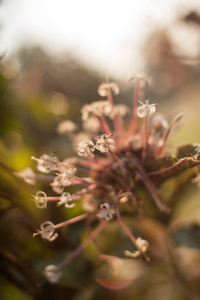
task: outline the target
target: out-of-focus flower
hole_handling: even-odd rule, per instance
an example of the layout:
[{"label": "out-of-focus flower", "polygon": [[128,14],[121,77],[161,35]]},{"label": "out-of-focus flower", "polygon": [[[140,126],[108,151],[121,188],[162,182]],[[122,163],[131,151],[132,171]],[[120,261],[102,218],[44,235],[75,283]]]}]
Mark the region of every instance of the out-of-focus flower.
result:
[{"label": "out-of-focus flower", "polygon": [[48,202],[46,193],[42,191],[39,191],[35,194],[37,195],[32,197],[34,197],[35,204],[36,202],[36,207],[42,209],[47,207],[47,202]]},{"label": "out-of-focus flower", "polygon": [[108,203],[103,203],[105,204],[101,204],[100,207],[100,211],[97,215],[97,217],[101,218],[107,221],[108,221],[112,220],[114,215],[115,215],[115,209],[111,207],[110,206]]},{"label": "out-of-focus flower", "polygon": [[74,199],[74,196],[69,193],[65,192],[63,193],[62,194],[60,200],[57,205],[58,206],[60,206],[64,204],[65,207],[68,208],[73,208],[75,205],[75,203],[70,204],[68,203]]},{"label": "out-of-focus flower", "polygon": [[30,158],[37,161],[37,168],[40,172],[47,173],[51,173],[49,172],[54,171],[59,168],[59,161],[57,157],[50,156],[46,154],[44,154],[38,159],[33,156]]},{"label": "out-of-focus flower", "polygon": [[47,222],[42,223],[40,227],[40,230],[37,230],[37,233],[34,233],[33,236],[34,238],[35,236],[40,234],[43,239],[47,239],[49,241],[54,241],[58,236],[59,235],[55,232],[54,228],[54,224],[50,221],[45,221]]},{"label": "out-of-focus flower", "polygon": [[44,274],[47,279],[50,283],[57,283],[59,280],[62,274],[61,272],[57,270],[57,266],[55,265],[49,265],[47,266],[46,266],[44,270]]},{"label": "out-of-focus flower", "polygon": [[86,156],[92,157],[94,156],[93,151],[94,153],[95,147],[94,143],[90,140],[85,140],[87,141],[83,141],[79,143],[77,148],[78,154],[79,156],[83,156],[88,157]]},{"label": "out-of-focus flower", "polygon": [[130,108],[127,105],[123,104],[117,104],[119,105],[114,105],[113,109],[110,114],[111,115],[109,115],[112,120],[115,116],[120,115],[122,117],[123,117],[128,113],[130,112]]},{"label": "out-of-focus flower", "polygon": [[100,127],[99,121],[94,117],[89,117],[83,124],[83,128],[88,131],[95,132],[99,131]]},{"label": "out-of-focus flower", "polygon": [[114,148],[114,140],[109,137],[112,135],[102,134],[101,136],[93,138],[96,140],[96,146],[95,144],[96,149],[103,153],[106,152],[110,151],[109,150]]},{"label": "out-of-focus flower", "polygon": [[138,102],[142,105],[141,106],[137,108],[137,115],[142,118],[144,118],[148,116],[152,116],[155,113],[156,109],[155,105],[157,104],[153,103],[155,104],[149,104],[149,100],[145,100],[145,104],[140,101]]},{"label": "out-of-focus flower", "polygon": [[146,253],[148,251],[149,247],[149,242],[147,240],[143,239],[140,237],[139,236],[136,240],[136,242],[138,250],[131,252],[127,250],[124,251],[125,256],[133,258],[138,258],[141,254],[142,253]]},{"label": "out-of-focus flower", "polygon": [[51,183],[51,185],[56,193],[62,193],[65,186],[68,186],[72,184],[74,176],[76,169],[77,168],[65,168],[65,169],[60,172],[62,173],[57,174],[57,175],[54,179],[53,183]]},{"label": "out-of-focus flower", "polygon": [[28,167],[26,168],[20,172],[14,172],[15,175],[21,178],[27,183],[31,185],[35,185],[36,181],[36,176],[35,174],[30,167]]},{"label": "out-of-focus flower", "polygon": [[100,117],[102,115],[108,116],[111,112],[112,111],[112,107],[109,101],[96,101],[91,103],[91,111],[96,115]]},{"label": "out-of-focus flower", "polygon": [[59,134],[67,134],[69,132],[73,132],[77,130],[77,125],[73,122],[70,120],[66,120],[62,122],[58,125],[57,130]]},{"label": "out-of-focus flower", "polygon": [[99,95],[103,97],[107,96],[110,89],[115,95],[119,94],[119,89],[118,85],[114,82],[109,82],[111,83],[107,82],[109,83],[105,83],[99,84],[101,85],[97,88],[99,89],[97,90]]},{"label": "out-of-focus flower", "polygon": [[161,127],[165,129],[168,129],[169,125],[167,120],[166,119],[165,115],[160,113],[156,113],[158,114],[155,114],[152,120],[152,122],[153,126],[157,127]]}]

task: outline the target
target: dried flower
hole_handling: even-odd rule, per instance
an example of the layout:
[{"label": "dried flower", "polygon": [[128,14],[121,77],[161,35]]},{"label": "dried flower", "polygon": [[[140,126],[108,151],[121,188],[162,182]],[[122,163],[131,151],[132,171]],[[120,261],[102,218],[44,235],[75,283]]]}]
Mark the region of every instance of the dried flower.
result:
[{"label": "dried flower", "polygon": [[83,141],[79,143],[77,148],[78,154],[79,156],[83,156],[88,157],[86,156],[92,157],[94,156],[93,151],[95,150],[94,143],[90,140],[85,140],[87,141]]},{"label": "dried flower", "polygon": [[60,271],[57,270],[57,266],[55,265],[50,265],[46,266],[44,270],[44,274],[47,279],[50,283],[57,283],[59,280],[61,276],[62,275]]},{"label": "dried flower", "polygon": [[57,157],[50,156],[46,154],[43,154],[39,159],[32,156],[31,159],[38,161],[37,168],[40,172],[47,173],[51,173],[49,172],[54,171],[59,168],[59,161]]},{"label": "dried flower", "polygon": [[40,227],[40,230],[37,230],[37,233],[34,233],[33,236],[34,238],[35,236],[40,234],[41,235],[43,239],[47,239],[49,241],[54,241],[58,236],[59,235],[55,232],[54,228],[54,224],[51,222],[49,221],[45,221],[47,222],[42,223]]},{"label": "dried flower", "polygon": [[110,206],[108,203],[103,203],[105,204],[101,204],[100,207],[100,211],[97,215],[97,217],[104,219],[107,221],[108,221],[112,220],[114,215],[115,215],[115,209],[111,207]]},{"label": "dried flower", "polygon": [[139,236],[136,240],[136,242],[138,250],[131,252],[127,250],[124,251],[125,256],[133,258],[138,258],[141,254],[142,253],[146,253],[148,251],[149,247],[149,242],[147,240],[143,239],[140,237]]},{"label": "dried flower", "polygon": [[73,132],[77,130],[77,125],[73,122],[70,120],[66,120],[62,122],[58,125],[57,130],[59,134],[65,134],[69,132]]},{"label": "dried flower", "polygon": [[95,144],[96,149],[103,153],[106,152],[110,151],[109,150],[114,148],[114,140],[110,138],[111,135],[106,134],[102,134],[101,136],[93,138],[96,140],[96,146]]},{"label": "dried flower", "polygon": [[114,105],[113,109],[110,114],[109,116],[112,120],[115,116],[120,115],[122,117],[123,117],[128,113],[130,112],[130,108],[127,105],[123,104],[117,104],[119,105]]},{"label": "dried flower", "polygon": [[63,193],[62,194],[60,200],[57,205],[58,206],[60,206],[64,204],[66,208],[73,208],[75,205],[75,203],[70,204],[68,203],[74,199],[74,196],[69,193],[65,192]]},{"label": "dried flower", "polygon": [[96,115],[100,117],[102,115],[108,116],[111,112],[112,111],[112,107],[109,101],[96,101],[91,103],[91,111]]},{"label": "dried flower", "polygon": [[35,185],[36,181],[36,176],[32,169],[29,167],[26,168],[20,172],[14,172],[15,175],[21,178],[27,183],[31,185]]},{"label": "dried flower", "polygon": [[37,195],[32,197],[34,197],[35,204],[36,202],[36,207],[42,209],[47,207],[47,202],[48,202],[46,193],[42,191],[39,191],[35,194]]},{"label": "dried flower", "polygon": [[83,128],[88,131],[95,132],[99,131],[100,127],[100,125],[98,119],[94,117],[89,117],[83,124]]},{"label": "dried flower", "polygon": [[113,90],[112,91],[115,95],[119,94],[119,89],[118,85],[114,82],[108,82],[100,84],[100,86],[98,88],[98,94],[103,97],[107,96],[109,91],[109,90]]},{"label": "dried flower", "polygon": [[145,104],[140,101],[138,102],[142,105],[141,106],[137,108],[137,114],[140,118],[144,118],[148,116],[152,116],[155,113],[156,109],[155,105],[157,104],[153,103],[155,104],[149,104],[149,100],[145,100]]},{"label": "dried flower", "polygon": [[64,168],[66,169],[60,171],[62,172],[58,174],[57,175],[54,179],[53,183],[51,183],[51,185],[56,193],[62,193],[65,186],[68,186],[72,184],[74,176],[76,169],[77,168]]}]

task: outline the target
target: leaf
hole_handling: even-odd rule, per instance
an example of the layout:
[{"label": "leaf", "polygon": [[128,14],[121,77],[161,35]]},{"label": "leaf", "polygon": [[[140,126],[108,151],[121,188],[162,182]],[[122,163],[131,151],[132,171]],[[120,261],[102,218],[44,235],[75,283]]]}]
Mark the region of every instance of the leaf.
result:
[{"label": "leaf", "polygon": [[199,150],[200,148],[200,144],[195,143],[193,144],[188,144],[181,146],[177,149],[177,158],[181,158],[191,156],[195,156]]}]

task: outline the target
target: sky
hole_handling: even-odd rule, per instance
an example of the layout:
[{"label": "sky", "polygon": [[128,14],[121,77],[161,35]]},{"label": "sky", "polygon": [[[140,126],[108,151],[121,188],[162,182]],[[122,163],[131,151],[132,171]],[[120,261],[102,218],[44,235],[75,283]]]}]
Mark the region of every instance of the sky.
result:
[{"label": "sky", "polygon": [[154,30],[163,28],[175,20],[177,13],[181,13],[193,8],[200,7],[200,0],[176,0],[100,0],[23,0],[2,0],[0,7],[0,23],[1,27],[0,38],[0,52],[10,56],[19,48],[23,45],[27,46],[36,44],[42,46],[48,53],[53,54],[60,55],[67,50],[71,52],[74,56],[78,56],[92,67],[111,74],[119,73],[122,77],[131,75],[143,68],[143,61],[142,50],[145,44],[146,39]]}]

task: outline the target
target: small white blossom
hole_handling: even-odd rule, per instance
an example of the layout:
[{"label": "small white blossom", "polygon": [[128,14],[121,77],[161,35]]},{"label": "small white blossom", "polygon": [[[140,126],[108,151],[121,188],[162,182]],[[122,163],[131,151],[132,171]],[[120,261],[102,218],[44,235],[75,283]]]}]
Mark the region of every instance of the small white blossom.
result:
[{"label": "small white blossom", "polygon": [[51,173],[49,172],[54,171],[59,168],[59,161],[57,157],[50,156],[46,154],[43,154],[39,159],[32,156],[31,159],[38,161],[37,168],[40,172],[47,173]]},{"label": "small white blossom", "polygon": [[111,206],[107,203],[103,203],[105,204],[101,204],[100,207],[100,211],[97,215],[97,217],[104,219],[107,221],[108,221],[112,220],[114,215],[115,215],[115,209],[110,207]]},{"label": "small white blossom", "polygon": [[83,128],[88,131],[95,132],[99,131],[100,127],[100,125],[98,119],[94,117],[89,117],[83,124]]},{"label": "small white blossom", "polygon": [[47,207],[47,202],[48,202],[46,193],[42,191],[39,191],[35,194],[37,195],[32,197],[34,197],[35,204],[36,202],[36,207],[42,209]]},{"label": "small white blossom", "polygon": [[43,223],[42,223],[40,227],[40,230],[37,230],[37,233],[34,233],[33,236],[34,238],[35,236],[40,234],[43,239],[47,239],[49,241],[54,241],[58,236],[59,235],[55,232],[54,228],[54,224],[52,223],[53,222],[47,221]]},{"label": "small white blossom", "polygon": [[123,117],[128,113],[130,112],[130,108],[127,105],[123,104],[117,104],[119,105],[114,105],[113,109],[110,114],[109,116],[111,119],[115,118],[113,117],[118,115],[122,117]]},{"label": "small white blossom", "polygon": [[110,151],[109,150],[114,148],[114,140],[110,138],[111,135],[106,134],[102,134],[101,136],[93,138],[96,140],[96,146],[95,144],[96,149],[103,153],[106,152]]},{"label": "small white blossom", "polygon": [[147,240],[143,239],[140,237],[139,236],[136,240],[137,246],[138,246],[138,250],[132,252],[127,250],[124,251],[125,256],[133,258],[138,258],[141,254],[142,253],[146,253],[148,251],[149,247],[149,242]]},{"label": "small white blossom", "polygon": [[86,105],[83,105],[82,109],[81,107],[82,120],[85,121],[87,120],[89,116],[92,111],[92,106],[89,104],[85,104]]},{"label": "small white blossom", "polygon": [[90,140],[85,140],[87,141],[83,141],[79,143],[77,148],[78,154],[79,156],[83,156],[88,157],[86,156],[93,157],[94,155],[93,153],[95,149],[94,143]]},{"label": "small white blossom", "polygon": [[156,127],[161,127],[165,129],[168,129],[169,125],[164,114],[159,113],[155,114],[155,115],[152,120],[152,124]]},{"label": "small white blossom", "polygon": [[60,206],[64,204],[66,208],[73,208],[75,205],[75,203],[70,204],[68,203],[74,199],[74,196],[69,193],[65,192],[63,193],[62,194],[60,200],[57,205],[58,206]]},{"label": "small white blossom", "polygon": [[49,265],[47,266],[46,266],[44,270],[44,274],[47,279],[50,283],[54,283],[58,282],[62,274],[60,271],[57,271],[57,266],[55,265]]},{"label": "small white blossom", "polygon": [[157,104],[153,103],[155,104],[149,104],[149,100],[145,100],[145,104],[140,101],[139,101],[141,105],[141,106],[137,108],[137,114],[140,118],[144,118],[148,116],[152,116],[155,113],[156,109],[155,105]]},{"label": "small white blossom", "polygon": [[62,122],[58,125],[57,130],[59,134],[67,134],[69,132],[73,132],[77,130],[77,125],[73,122],[70,120],[66,120]]},{"label": "small white blossom", "polygon": [[36,176],[34,172],[33,172],[31,168],[28,167],[26,168],[20,172],[14,172],[15,175],[21,178],[27,183],[31,185],[35,185],[36,181]]},{"label": "small white blossom", "polygon": [[108,95],[108,91],[111,90],[112,90],[112,91],[115,95],[119,94],[119,89],[118,85],[114,82],[109,82],[111,83],[107,82],[109,83],[105,83],[99,84],[101,85],[97,88],[99,89],[97,90],[99,95],[103,97],[107,96]]},{"label": "small white blossom", "polygon": [[57,174],[57,175],[54,179],[53,183],[51,183],[51,185],[56,193],[62,193],[65,186],[68,186],[72,184],[74,176],[76,169],[77,168],[63,168],[65,169],[60,172],[62,173]]},{"label": "small white blossom", "polygon": [[108,116],[111,112],[112,110],[112,106],[109,101],[96,101],[91,103],[92,112],[96,115],[100,117],[102,115]]}]

